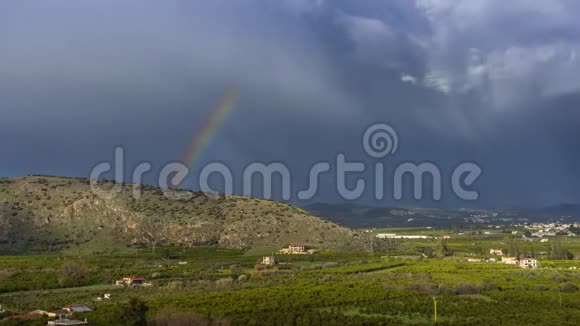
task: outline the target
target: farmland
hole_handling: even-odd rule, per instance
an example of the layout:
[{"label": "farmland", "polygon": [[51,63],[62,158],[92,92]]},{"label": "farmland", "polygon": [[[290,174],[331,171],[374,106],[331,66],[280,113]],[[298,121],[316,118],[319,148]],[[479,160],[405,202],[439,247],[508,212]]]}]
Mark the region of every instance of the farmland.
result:
[{"label": "farmland", "polygon": [[[434,324],[434,300],[437,300],[437,323],[465,325],[504,324],[508,325],[535,324],[574,325],[580,318],[580,294],[576,286],[580,284],[580,262],[573,260],[555,260],[539,258],[540,269],[522,269],[515,265],[487,262],[467,262],[466,257],[478,257],[485,259],[490,248],[510,246],[503,234],[487,236],[469,234],[462,237],[453,237],[445,241],[446,253],[440,256],[441,241],[430,239],[393,241],[386,245],[375,244],[373,251],[324,251],[311,255],[274,255],[279,263],[274,266],[259,265],[263,252],[269,252],[272,248],[245,250],[204,247],[183,248],[178,246],[151,248],[129,248],[116,252],[86,253],[57,253],[0,257],[0,303],[8,314],[22,314],[38,309],[50,311],[73,303],[89,305],[94,311],[74,315],[97,325],[136,324],[168,325],[182,322],[186,324],[230,324],[234,325],[269,324],[309,325],[318,324]],[[143,276],[152,286],[114,286],[111,282],[129,275]],[[562,238],[560,242],[577,255],[580,242],[573,238]],[[539,254],[549,249],[547,243],[536,243],[535,251]],[[532,244],[518,241],[519,250],[525,253]],[[110,293],[111,300],[96,300],[105,293]],[[16,324],[17,320],[7,320],[4,325]],[[26,322],[42,324],[44,320]]]}]

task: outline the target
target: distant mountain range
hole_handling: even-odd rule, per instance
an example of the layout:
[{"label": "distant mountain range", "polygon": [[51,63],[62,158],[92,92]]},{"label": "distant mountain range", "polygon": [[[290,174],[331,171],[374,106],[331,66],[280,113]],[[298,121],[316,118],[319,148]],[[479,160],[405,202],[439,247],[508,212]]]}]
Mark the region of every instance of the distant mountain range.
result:
[{"label": "distant mountain range", "polygon": [[530,208],[524,209],[468,209],[416,208],[367,206],[356,204],[335,204],[315,203],[304,208],[314,215],[320,216],[338,224],[353,228],[378,227],[403,227],[436,226],[444,227],[463,226],[474,224],[505,224],[531,222],[561,221],[567,223],[580,222],[580,205],[566,204],[534,209]]}]

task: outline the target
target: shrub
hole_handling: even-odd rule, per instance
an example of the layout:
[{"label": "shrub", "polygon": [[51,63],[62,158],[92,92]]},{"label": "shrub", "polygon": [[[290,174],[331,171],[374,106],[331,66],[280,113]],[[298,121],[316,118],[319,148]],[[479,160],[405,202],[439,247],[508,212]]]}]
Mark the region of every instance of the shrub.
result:
[{"label": "shrub", "polygon": [[201,326],[210,325],[227,325],[228,323],[221,319],[210,316],[200,316],[192,313],[188,313],[167,311],[164,311],[157,314],[150,324],[150,325],[155,326],[180,326],[197,325]]},{"label": "shrub", "polygon": [[526,289],[526,287],[520,284],[521,285],[516,285],[518,286],[514,287],[514,290],[518,291],[522,292],[520,291],[525,291]]},{"label": "shrub", "polygon": [[412,283],[408,285],[409,290],[415,291],[429,295],[433,295],[437,293],[437,289],[436,285],[428,283]]},{"label": "shrub", "polygon": [[170,288],[175,289],[179,288],[183,288],[184,286],[184,282],[180,281],[170,281],[167,286]]},{"label": "shrub", "polygon": [[539,285],[536,285],[534,289],[537,291],[547,291],[550,289],[546,286],[541,284],[537,284]]},{"label": "shrub", "polygon": [[223,289],[229,289],[231,288],[233,283],[233,279],[229,277],[228,278],[224,278],[218,279],[215,283],[218,288]]},{"label": "shrub", "polygon": [[0,270],[0,281],[6,280],[10,278],[12,275],[13,274],[5,270]]},{"label": "shrub", "polygon": [[458,295],[473,294],[478,294],[479,292],[476,286],[466,283],[460,283],[455,286],[455,291]]},{"label": "shrub", "polygon": [[444,295],[451,296],[456,295],[455,289],[447,285],[443,284],[439,284],[438,289],[438,294],[440,295]]},{"label": "shrub", "polygon": [[497,284],[490,280],[485,280],[480,283],[480,289],[486,291],[497,290],[501,290],[501,289]]},{"label": "shrub", "polygon": [[568,279],[564,276],[558,273],[555,273],[550,276],[550,278],[551,280],[562,283],[568,281]]},{"label": "shrub", "polygon": [[578,291],[578,287],[573,283],[569,282],[567,282],[563,284],[560,291],[570,293]]},{"label": "shrub", "polygon": [[59,279],[59,282],[61,286],[71,287],[83,285],[84,280],[88,273],[88,269],[83,266],[73,262],[67,262],[62,265],[61,270],[61,275]]},{"label": "shrub", "polygon": [[394,291],[398,290],[397,286],[396,286],[392,284],[384,284],[383,287],[384,290],[387,291]]}]

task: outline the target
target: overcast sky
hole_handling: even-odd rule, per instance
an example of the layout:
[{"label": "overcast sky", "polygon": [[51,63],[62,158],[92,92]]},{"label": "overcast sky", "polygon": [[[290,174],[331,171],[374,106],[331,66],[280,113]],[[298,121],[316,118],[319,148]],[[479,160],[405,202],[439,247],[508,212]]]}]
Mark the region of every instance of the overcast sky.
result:
[{"label": "overcast sky", "polygon": [[[567,202],[580,203],[580,44],[580,2],[573,0],[423,0],[361,1],[328,0],[160,1],[74,0],[31,1],[0,1],[0,175],[52,174],[87,177],[95,163],[112,159],[114,145],[125,146],[128,172],[140,161],[151,161],[157,170],[165,163],[181,159],[197,129],[220,97],[234,86],[241,95],[223,124],[218,128],[193,168],[198,171],[207,162],[220,161],[229,164],[239,181],[244,167],[251,162],[285,162],[293,172],[293,188],[304,187],[310,165],[344,153],[352,161],[378,162],[364,153],[360,138],[366,127],[377,122],[388,122],[399,134],[399,152],[381,162],[390,167],[405,161],[436,163],[446,175],[461,161],[477,162],[485,171],[475,186],[482,195],[477,203],[461,203],[447,190],[441,203],[405,201],[399,204],[425,206],[536,206]],[[338,201],[331,176],[320,179],[323,189],[314,201]],[[392,201],[375,202],[368,195],[360,202],[389,205]]]}]

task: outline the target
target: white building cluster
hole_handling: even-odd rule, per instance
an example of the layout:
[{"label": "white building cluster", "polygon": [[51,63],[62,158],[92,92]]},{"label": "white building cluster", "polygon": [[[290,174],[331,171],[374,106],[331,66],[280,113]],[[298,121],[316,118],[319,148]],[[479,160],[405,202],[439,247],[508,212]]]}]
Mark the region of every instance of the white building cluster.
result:
[{"label": "white building cluster", "polygon": [[377,238],[384,239],[427,239],[432,238],[431,236],[421,235],[400,235],[393,233],[380,233],[376,235]]},{"label": "white building cluster", "polygon": [[544,223],[536,223],[529,225],[523,226],[530,231],[533,237],[543,238],[544,237],[561,235],[566,236],[576,236],[576,234],[569,229],[574,225],[570,224]]}]

